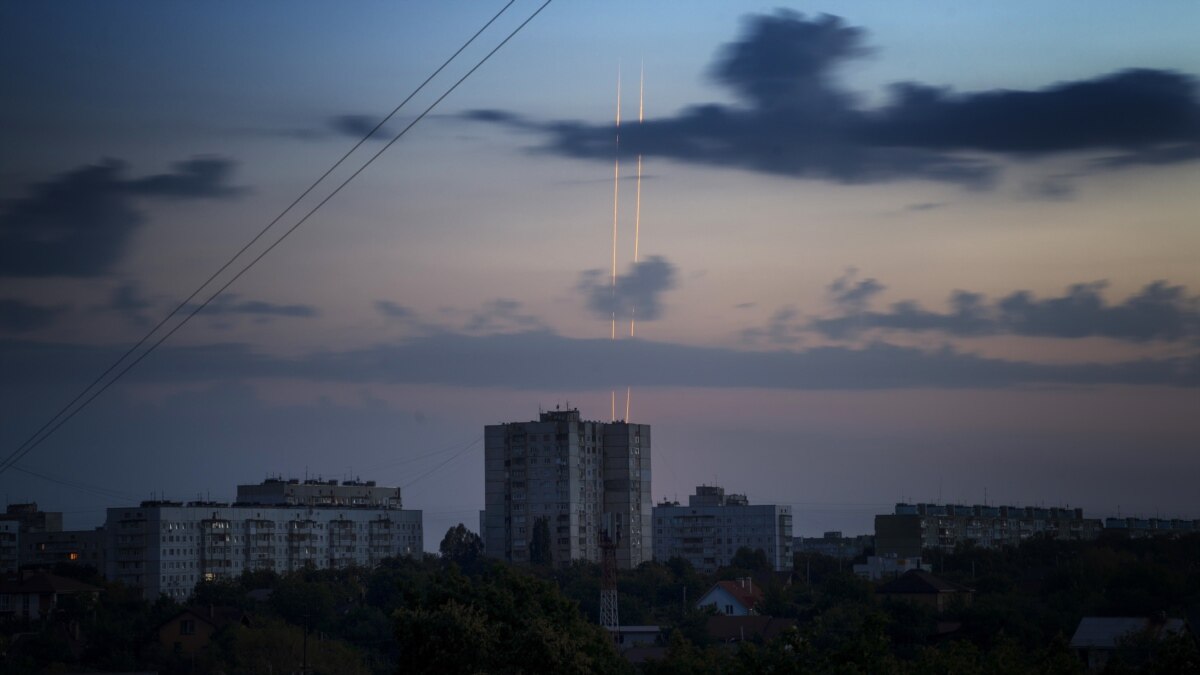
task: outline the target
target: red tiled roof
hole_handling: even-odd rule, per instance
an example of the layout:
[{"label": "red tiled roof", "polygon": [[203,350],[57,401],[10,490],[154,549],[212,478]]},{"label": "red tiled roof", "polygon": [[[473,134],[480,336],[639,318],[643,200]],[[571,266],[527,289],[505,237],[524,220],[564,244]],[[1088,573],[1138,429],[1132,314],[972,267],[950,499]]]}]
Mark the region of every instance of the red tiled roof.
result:
[{"label": "red tiled roof", "polygon": [[758,602],[762,600],[764,595],[760,587],[747,580],[727,580],[717,582],[713,588],[720,587],[732,596],[747,609],[751,609],[756,606]]}]

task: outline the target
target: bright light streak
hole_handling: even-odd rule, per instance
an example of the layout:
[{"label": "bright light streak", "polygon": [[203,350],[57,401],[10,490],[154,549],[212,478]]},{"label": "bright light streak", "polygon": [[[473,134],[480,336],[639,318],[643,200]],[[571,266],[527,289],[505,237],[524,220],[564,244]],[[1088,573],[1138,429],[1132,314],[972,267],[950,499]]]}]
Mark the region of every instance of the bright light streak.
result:
[{"label": "bright light streak", "polygon": [[[635,210],[635,235],[633,260],[635,264],[639,261],[640,227],[641,188],[642,180],[642,156],[639,152],[637,159],[636,203]],[[644,63],[640,72],[639,90],[639,108],[638,117],[639,125],[643,122],[644,116]],[[636,307],[631,307],[630,337],[635,337],[636,315]]]},{"label": "bright light streak", "polygon": [[620,64],[618,64],[617,93],[615,153],[614,166],[614,196],[611,265],[611,293],[613,301],[613,308],[611,324],[611,339],[615,341],[615,318],[617,262],[618,223],[619,203],[619,183],[620,179],[619,164],[619,131],[621,115],[621,74]]},{"label": "bright light streak", "polygon": [[631,387],[627,386],[627,390],[625,404],[625,414],[624,421],[628,423],[630,418],[630,407],[631,391]]}]

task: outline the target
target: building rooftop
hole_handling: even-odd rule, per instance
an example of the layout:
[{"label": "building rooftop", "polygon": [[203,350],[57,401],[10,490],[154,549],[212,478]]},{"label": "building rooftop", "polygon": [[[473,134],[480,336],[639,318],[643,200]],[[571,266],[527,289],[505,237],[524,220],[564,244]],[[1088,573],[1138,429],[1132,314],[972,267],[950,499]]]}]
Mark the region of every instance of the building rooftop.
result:
[{"label": "building rooftop", "polygon": [[937,577],[923,570],[913,569],[876,589],[878,593],[911,594],[965,593],[973,593],[974,590],[962,585]]},{"label": "building rooftop", "polygon": [[1185,631],[1184,621],[1180,619],[1164,619],[1156,620],[1144,617],[1083,617],[1080,622],[1069,646],[1076,649],[1085,648],[1115,649],[1123,638],[1148,630],[1153,630],[1157,636],[1180,634]]},{"label": "building rooftop", "polygon": [[16,578],[0,581],[0,594],[29,594],[99,592],[100,588],[68,577],[64,577],[44,572],[22,573]]},{"label": "building rooftop", "polygon": [[728,580],[718,581],[709,592],[710,593],[717,588],[721,588],[735,598],[745,608],[752,609],[763,599],[764,595],[761,587],[755,586],[751,578],[742,578],[737,580]]}]

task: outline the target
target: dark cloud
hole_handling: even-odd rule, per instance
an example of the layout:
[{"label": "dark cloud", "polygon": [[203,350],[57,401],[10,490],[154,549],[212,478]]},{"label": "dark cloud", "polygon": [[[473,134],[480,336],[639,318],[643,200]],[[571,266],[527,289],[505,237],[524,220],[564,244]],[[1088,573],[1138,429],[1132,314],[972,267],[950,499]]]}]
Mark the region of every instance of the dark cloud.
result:
[{"label": "dark cloud", "polygon": [[415,313],[411,309],[398,304],[392,301],[384,300],[380,300],[375,302],[373,306],[378,312],[384,316],[392,319],[409,320],[415,318]]},{"label": "dark cloud", "polygon": [[640,320],[655,320],[661,318],[665,310],[661,296],[676,285],[676,268],[662,256],[651,256],[644,261],[632,264],[629,274],[618,276],[614,287],[610,276],[601,270],[586,270],[581,276],[577,289],[585,295],[588,309],[599,318],[607,319],[614,315],[620,318],[635,316]]},{"label": "dark cloud", "polygon": [[[200,316],[215,317],[228,317],[238,315],[246,315],[264,318],[275,317],[298,318],[310,318],[318,316],[319,312],[314,306],[302,304],[279,304],[258,300],[239,300],[237,294],[223,294],[210,303],[200,312]],[[194,310],[197,305],[190,305],[182,311],[189,312]]]},{"label": "dark cloud", "polygon": [[126,165],[119,160],[106,160],[94,165],[84,166],[32,187],[30,196],[0,204],[0,277],[33,277],[56,276],[88,277],[106,274],[122,257],[135,230],[142,224],[144,217],[136,205],[136,198],[228,198],[240,192],[224,183],[233,167],[227,159],[198,158],[175,164],[171,172],[134,179],[125,179]]},{"label": "dark cloud", "polygon": [[1158,166],[1200,160],[1200,142],[1180,144],[1174,144],[1151,148],[1103,158],[1097,161],[1098,165],[1108,168],[1122,168],[1134,166]]},{"label": "dark cloud", "polygon": [[805,331],[803,326],[798,324],[797,320],[800,315],[796,308],[789,306],[778,309],[769,319],[765,327],[756,327],[745,329],[741,332],[741,338],[744,343],[751,344],[758,344],[762,342],[775,346],[791,346],[801,342]]},{"label": "dark cloud", "polygon": [[66,311],[63,307],[48,307],[30,304],[16,299],[0,299],[0,331],[15,333],[27,332],[47,327]]},{"label": "dark cloud", "polygon": [[869,311],[863,306],[841,305],[842,315],[807,320],[803,325],[828,337],[842,339],[870,330],[924,332],[937,332],[955,336],[1004,335],[1062,338],[1099,337],[1132,342],[1164,341],[1175,342],[1200,339],[1200,298],[1188,297],[1185,287],[1169,285],[1166,281],[1155,281],[1120,303],[1110,304],[1103,297],[1104,282],[1071,285],[1063,296],[1038,299],[1030,291],[1017,291],[995,301],[988,301],[982,294],[954,291],[949,300],[949,311],[940,312],[923,309],[913,301],[894,303],[887,312]]},{"label": "dark cloud", "polygon": [[834,305],[846,311],[861,311],[871,300],[875,296],[886,288],[872,277],[861,281],[856,281],[857,270],[851,267],[840,277],[835,280],[826,288]]},{"label": "dark cloud", "polygon": [[114,289],[109,304],[108,308],[122,314],[134,325],[143,326],[148,325],[150,320],[144,312],[153,305],[150,301],[142,296],[139,285],[135,282],[126,282]]},{"label": "dark cloud", "polygon": [[[377,117],[360,114],[344,114],[330,118],[329,122],[330,128],[339,134],[359,139],[372,133],[379,121]],[[376,140],[385,140],[390,137],[386,128],[382,128],[371,137]]]},{"label": "dark cloud", "polygon": [[225,182],[232,172],[233,164],[225,159],[210,157],[200,157],[173,164],[173,172],[153,175],[124,182],[123,187],[130,195],[170,198],[217,198],[237,196],[245,189],[228,186]]},{"label": "dark cloud", "polygon": [[893,146],[972,150],[1003,153],[1036,153],[1119,148],[1154,148],[1162,144],[1200,140],[1200,107],[1194,78],[1174,72],[1145,69],[1132,69],[1087,80],[1061,83],[1035,91],[1001,90],[965,93],[913,83],[895,84],[892,104],[870,114],[865,128],[867,138],[871,143]]},{"label": "dark cloud", "polygon": [[[733,90],[741,105],[710,104],[692,107],[673,117],[654,119],[621,128],[621,151],[694,163],[736,167],[775,174],[856,183],[922,178],[982,187],[992,180],[997,164],[965,152],[1020,155],[1083,151],[1120,150],[1125,154],[1108,161],[1108,166],[1191,160],[1200,155],[1200,104],[1195,81],[1187,75],[1162,70],[1134,69],[1085,80],[1061,83],[1041,89],[959,92],[913,82],[894,85],[890,102],[876,109],[864,109],[835,78],[837,66],[866,52],[864,31],[828,14],[810,19],[788,10],[749,18],[742,39],[723,47],[711,72],[715,80]],[[536,131],[547,137],[549,150],[567,156],[611,161],[614,150],[614,127],[566,121],[536,123],[504,111],[483,110],[467,113],[466,118]]]},{"label": "dark cloud", "polygon": [[1075,193],[1075,186],[1070,182],[1071,176],[1051,176],[1035,181],[1027,182],[1025,186],[1025,195],[1036,200],[1053,201],[1063,201],[1071,199]]},{"label": "dark cloud", "polygon": [[926,211],[933,210],[945,207],[946,203],[932,202],[924,202],[907,205],[905,208],[910,211]]},{"label": "dark cloud", "polygon": [[[271,356],[237,344],[162,348],[131,376],[141,382],[186,382],[233,381],[248,378],[282,378],[317,381],[428,384],[558,390],[607,388],[611,384],[639,386],[740,387],[800,390],[854,390],[920,388],[1002,388],[1039,385],[1149,385],[1200,388],[1200,357],[1148,359],[1109,364],[1048,364],[983,357],[948,348],[926,350],[876,343],[857,348],[834,346],[795,351],[751,351],[632,340],[574,339],[543,331],[481,335],[450,333],[418,337],[400,343],[336,352],[320,352],[293,358]],[[10,387],[29,383],[50,384],[94,370],[94,364],[115,357],[111,348],[10,341],[0,341],[0,362]]]},{"label": "dark cloud", "polygon": [[522,303],[509,299],[499,298],[487,302],[478,310],[472,312],[463,327],[464,331],[474,334],[481,333],[493,333],[511,331],[523,331],[544,328],[543,322],[537,317],[533,315],[521,313]]}]

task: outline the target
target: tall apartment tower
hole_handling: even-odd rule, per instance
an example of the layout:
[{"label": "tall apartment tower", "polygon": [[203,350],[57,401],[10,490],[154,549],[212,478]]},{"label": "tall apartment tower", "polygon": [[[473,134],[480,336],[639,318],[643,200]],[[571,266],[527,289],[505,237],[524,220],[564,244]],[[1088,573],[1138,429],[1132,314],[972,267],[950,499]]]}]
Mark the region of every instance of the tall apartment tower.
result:
[{"label": "tall apartment tower", "polygon": [[578,409],[542,412],[538,420],[485,426],[485,509],[482,521],[486,554],[516,563],[527,563],[539,519],[548,527],[550,559],[558,566],[574,560],[601,561],[600,539],[602,531],[616,542],[617,566],[626,570],[652,558],[651,495],[651,434],[650,425],[582,420]]}]

